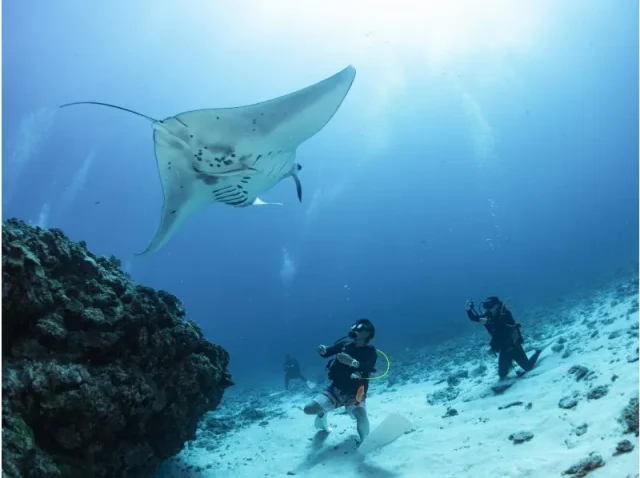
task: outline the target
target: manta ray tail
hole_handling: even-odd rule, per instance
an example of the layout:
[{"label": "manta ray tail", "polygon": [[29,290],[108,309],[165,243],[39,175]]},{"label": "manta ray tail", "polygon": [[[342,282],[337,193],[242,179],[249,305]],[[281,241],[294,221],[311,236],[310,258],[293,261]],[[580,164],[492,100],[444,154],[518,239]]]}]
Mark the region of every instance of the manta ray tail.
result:
[{"label": "manta ray tail", "polygon": [[159,121],[151,117],[135,111],[130,109],[111,104],[99,102],[89,101],[84,101],[80,102],[74,102],[61,105],[60,108],[72,106],[77,105],[96,105],[108,107],[120,110],[131,113],[149,120],[153,122],[159,122]]}]

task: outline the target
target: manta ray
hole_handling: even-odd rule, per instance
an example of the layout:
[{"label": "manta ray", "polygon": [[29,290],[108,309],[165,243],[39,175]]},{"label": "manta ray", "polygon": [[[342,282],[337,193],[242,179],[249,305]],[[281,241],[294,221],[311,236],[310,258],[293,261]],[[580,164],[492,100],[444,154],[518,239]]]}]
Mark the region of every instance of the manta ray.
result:
[{"label": "manta ray", "polygon": [[301,168],[296,159],[296,148],[320,131],[331,119],[344,100],[355,78],[355,68],[349,66],[338,73],[315,84],[280,97],[251,105],[228,108],[192,110],[160,120],[120,106],[92,101],[84,101],[65,104],[60,107],[87,104],[115,108],[151,120],[156,161],[163,188],[164,199],[159,227],[146,250],[137,255],[145,255],[158,251],[187,219],[211,203],[222,203],[236,207],[281,203],[266,203],[258,197],[285,178],[291,177],[295,183],[298,199],[302,202],[302,186],[298,174]]}]

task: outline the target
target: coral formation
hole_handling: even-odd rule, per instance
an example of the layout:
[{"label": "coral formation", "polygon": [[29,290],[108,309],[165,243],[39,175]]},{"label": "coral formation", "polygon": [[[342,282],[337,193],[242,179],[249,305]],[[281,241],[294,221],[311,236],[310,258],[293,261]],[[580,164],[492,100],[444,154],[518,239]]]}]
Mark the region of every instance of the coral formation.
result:
[{"label": "coral formation", "polygon": [[619,417],[619,421],[624,424],[626,428],[624,433],[634,433],[637,437],[639,428],[638,424],[639,422],[639,403],[638,396],[634,397],[630,398],[628,405],[624,407]]},{"label": "coral formation", "polygon": [[207,341],[196,323],[185,319],[185,311],[179,300],[169,293],[134,284],[119,268],[119,261],[93,255],[83,242],[73,243],[59,229],[43,230],[11,218],[3,224],[3,301],[2,305],[3,375],[3,477],[79,477],[146,476],[163,461],[179,452],[187,441],[194,439],[199,419],[218,405],[226,388],[233,384],[227,368],[229,356],[224,349]]}]

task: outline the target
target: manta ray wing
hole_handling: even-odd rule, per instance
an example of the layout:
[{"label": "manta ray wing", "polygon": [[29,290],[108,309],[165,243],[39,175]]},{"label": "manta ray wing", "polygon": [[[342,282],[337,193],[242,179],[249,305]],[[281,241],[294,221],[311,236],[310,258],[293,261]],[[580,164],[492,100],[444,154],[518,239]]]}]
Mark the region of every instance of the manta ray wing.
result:
[{"label": "manta ray wing", "polygon": [[161,222],[152,241],[142,255],[157,251],[165,244],[185,220],[207,205],[218,202],[237,207],[245,207],[254,203],[258,196],[271,188],[281,180],[297,172],[295,158],[297,147],[322,129],[334,115],[346,96],[355,77],[355,69],[350,66],[340,72],[318,83],[284,96],[253,105],[221,109],[210,109],[190,111],[153,123],[156,159],[164,194]]}]

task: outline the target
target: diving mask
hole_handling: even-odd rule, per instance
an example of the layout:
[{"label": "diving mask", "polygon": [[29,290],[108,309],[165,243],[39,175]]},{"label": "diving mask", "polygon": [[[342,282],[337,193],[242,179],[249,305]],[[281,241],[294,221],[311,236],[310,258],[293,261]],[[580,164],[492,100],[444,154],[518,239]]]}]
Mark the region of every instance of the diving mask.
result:
[{"label": "diving mask", "polygon": [[349,338],[353,339],[357,338],[357,336],[358,332],[365,331],[369,331],[370,329],[363,324],[361,323],[356,323],[358,324],[353,325],[350,330],[348,334]]}]

